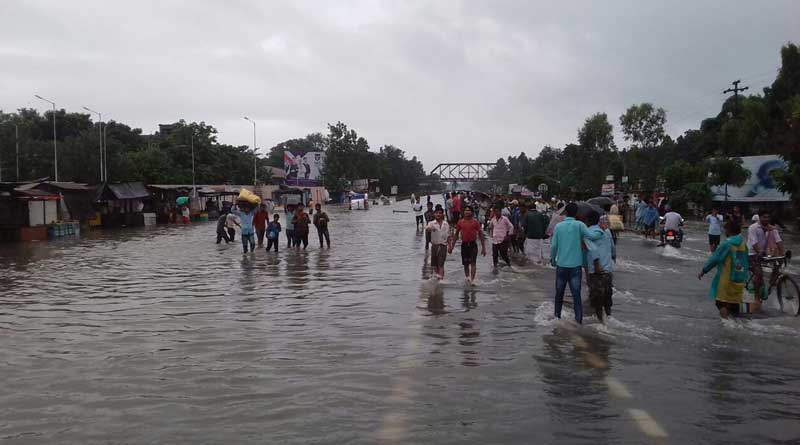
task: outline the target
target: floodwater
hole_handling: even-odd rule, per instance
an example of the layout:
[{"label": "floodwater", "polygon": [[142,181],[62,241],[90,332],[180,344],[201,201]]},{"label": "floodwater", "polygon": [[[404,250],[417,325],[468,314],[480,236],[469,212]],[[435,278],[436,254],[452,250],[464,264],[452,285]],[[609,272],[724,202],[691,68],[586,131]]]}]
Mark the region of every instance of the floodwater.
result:
[{"label": "floodwater", "polygon": [[437,284],[429,279],[422,232],[416,232],[411,213],[393,213],[404,204],[356,212],[330,208],[333,248],[320,250],[313,241],[308,251],[283,251],[242,256],[240,244],[214,245],[214,223],[115,231],[95,231],[78,240],[0,246],[0,443],[43,443],[611,443],[797,443],[800,439],[800,320],[773,311],[754,319],[722,322],[706,293],[712,277],[695,278],[706,256],[704,230],[693,226],[680,252],[626,234],[619,243],[614,316],[606,327],[587,317],[584,327],[552,316],[553,269],[529,266],[517,257],[513,268],[492,269],[490,258],[479,258],[478,284],[473,288],[465,286],[458,254],[448,258],[446,280]]}]

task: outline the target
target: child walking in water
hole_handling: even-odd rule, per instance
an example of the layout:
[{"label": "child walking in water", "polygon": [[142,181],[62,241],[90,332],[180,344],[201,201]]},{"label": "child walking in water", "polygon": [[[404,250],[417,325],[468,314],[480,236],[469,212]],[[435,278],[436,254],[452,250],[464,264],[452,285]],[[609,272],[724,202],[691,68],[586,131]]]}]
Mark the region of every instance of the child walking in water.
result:
[{"label": "child walking in water", "polygon": [[274,245],[274,250],[277,254],[278,250],[279,240],[279,235],[281,231],[281,225],[279,221],[281,215],[275,213],[273,217],[273,221],[269,224],[266,230],[267,243],[266,252],[270,251]]}]

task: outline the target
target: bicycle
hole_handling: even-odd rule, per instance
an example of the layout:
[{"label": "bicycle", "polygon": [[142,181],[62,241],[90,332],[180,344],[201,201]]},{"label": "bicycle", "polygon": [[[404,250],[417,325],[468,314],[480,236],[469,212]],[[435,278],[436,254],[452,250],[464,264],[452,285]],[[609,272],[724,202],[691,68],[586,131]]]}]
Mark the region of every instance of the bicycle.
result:
[{"label": "bicycle", "polygon": [[[769,281],[762,284],[761,295],[756,297],[765,302],[772,293],[773,289],[777,289],[777,298],[781,312],[788,313],[794,316],[800,316],[800,288],[795,280],[788,275],[782,272],[782,269],[788,265],[792,255],[791,251],[787,251],[783,256],[771,257],[763,257],[759,260],[762,271],[766,268],[773,269]],[[754,283],[754,271],[751,267],[746,287],[748,291],[755,294]]]}]

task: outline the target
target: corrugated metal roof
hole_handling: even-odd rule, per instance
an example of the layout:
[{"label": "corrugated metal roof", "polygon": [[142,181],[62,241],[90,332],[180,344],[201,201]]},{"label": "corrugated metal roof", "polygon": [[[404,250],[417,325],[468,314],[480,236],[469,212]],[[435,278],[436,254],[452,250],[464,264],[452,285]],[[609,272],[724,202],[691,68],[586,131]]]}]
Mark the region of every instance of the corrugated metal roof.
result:
[{"label": "corrugated metal roof", "polygon": [[107,184],[108,189],[112,192],[116,199],[140,199],[150,197],[150,193],[142,182],[127,182],[129,183],[111,184]]}]

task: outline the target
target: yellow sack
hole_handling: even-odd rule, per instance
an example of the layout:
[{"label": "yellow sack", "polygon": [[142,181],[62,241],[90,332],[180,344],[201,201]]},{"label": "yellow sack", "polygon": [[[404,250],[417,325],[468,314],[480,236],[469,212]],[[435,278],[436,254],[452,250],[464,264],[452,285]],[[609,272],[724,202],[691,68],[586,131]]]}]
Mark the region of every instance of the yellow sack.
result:
[{"label": "yellow sack", "polygon": [[248,190],[243,188],[240,192],[238,199],[248,202],[255,206],[259,205],[261,201],[261,198]]},{"label": "yellow sack", "polygon": [[624,230],[624,224],[621,215],[609,215],[609,225],[611,230],[620,231]]}]

